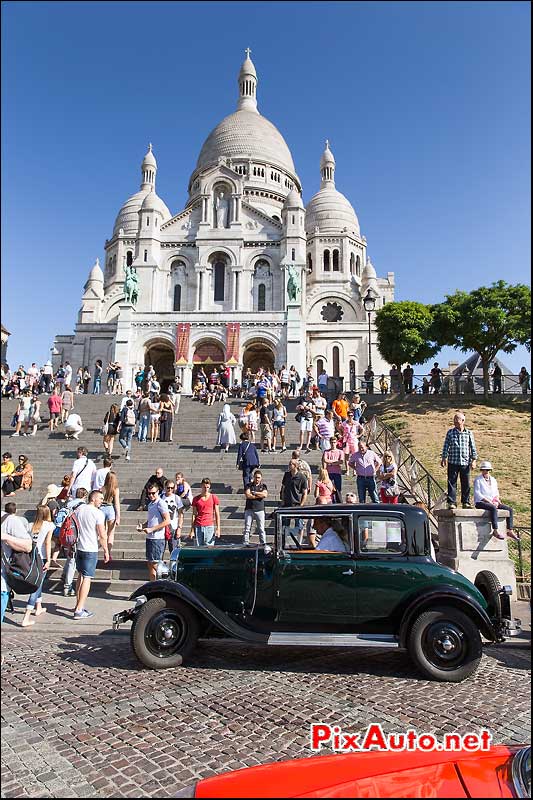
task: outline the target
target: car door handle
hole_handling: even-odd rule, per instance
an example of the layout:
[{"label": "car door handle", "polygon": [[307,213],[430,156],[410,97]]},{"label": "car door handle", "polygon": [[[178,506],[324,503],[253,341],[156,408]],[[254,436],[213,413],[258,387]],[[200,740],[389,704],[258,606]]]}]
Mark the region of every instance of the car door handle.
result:
[{"label": "car door handle", "polygon": [[342,574],[345,575],[350,575],[354,574],[354,571],[351,569],[348,570],[343,572]]}]

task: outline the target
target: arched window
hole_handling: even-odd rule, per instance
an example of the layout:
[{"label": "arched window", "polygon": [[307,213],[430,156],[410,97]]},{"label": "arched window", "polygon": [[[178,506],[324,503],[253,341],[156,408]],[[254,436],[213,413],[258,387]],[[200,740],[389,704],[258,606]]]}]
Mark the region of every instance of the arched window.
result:
[{"label": "arched window", "polygon": [[317,359],[316,370],[316,381],[318,385],[318,378],[324,369],[324,361],[321,359]]},{"label": "arched window", "polygon": [[310,253],[307,256],[307,268],[309,273],[311,273],[313,268],[312,259],[312,257]]},{"label": "arched window", "polygon": [[349,373],[350,387],[350,391],[355,391],[356,383],[355,360],[349,360]]},{"label": "arched window", "polygon": [[339,271],[339,250],[334,248],[333,253],[333,271]]},{"label": "arched window", "polygon": [[261,283],[258,287],[258,311],[266,311],[266,288],[265,284]]},{"label": "arched window", "polygon": [[177,284],[174,288],[173,311],[181,311],[181,294],[182,292],[181,285]]},{"label": "arched window", "polygon": [[225,263],[221,261],[217,261],[214,266],[214,302],[223,302],[225,294]]},{"label": "arched window", "polygon": [[359,254],[356,258],[356,274],[359,278],[361,275],[361,262]]},{"label": "arched window", "polygon": [[291,260],[294,261],[295,261],[296,256],[295,253],[295,248],[292,248],[291,251]]},{"label": "arched window", "polygon": [[330,250],[326,249],[323,254],[323,265],[324,271],[330,271]]},{"label": "arched window", "polygon": [[332,351],[333,369],[333,377],[339,377],[339,348],[336,346],[334,346]]},{"label": "arched window", "polygon": [[148,250],[145,249],[144,252],[144,262],[147,262],[148,258]]},{"label": "arched window", "polygon": [[133,252],[130,250],[128,250],[126,254],[126,264],[127,266],[131,266],[133,262]]},{"label": "arched window", "polygon": [[354,253],[351,253],[350,258],[350,273],[352,276],[355,272],[355,258]]}]

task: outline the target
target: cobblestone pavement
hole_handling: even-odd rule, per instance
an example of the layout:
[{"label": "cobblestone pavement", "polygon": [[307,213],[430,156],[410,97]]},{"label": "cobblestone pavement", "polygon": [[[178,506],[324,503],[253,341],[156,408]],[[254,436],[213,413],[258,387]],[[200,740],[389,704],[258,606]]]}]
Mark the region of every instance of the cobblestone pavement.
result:
[{"label": "cobblestone pavement", "polygon": [[326,720],[355,732],[378,720],[386,731],[403,731],[410,727],[438,733],[490,728],[496,743],[521,743],[530,739],[530,657],[524,646],[487,648],[477,675],[461,684],[441,684],[420,679],[405,654],[393,652],[247,647],[230,643],[200,644],[188,668],[156,672],[140,668],[130,651],[128,634],[42,634],[35,631],[10,631],[3,635],[4,664],[2,668],[2,797],[168,797],[196,779],[241,766],[311,755],[308,743],[309,723]]}]

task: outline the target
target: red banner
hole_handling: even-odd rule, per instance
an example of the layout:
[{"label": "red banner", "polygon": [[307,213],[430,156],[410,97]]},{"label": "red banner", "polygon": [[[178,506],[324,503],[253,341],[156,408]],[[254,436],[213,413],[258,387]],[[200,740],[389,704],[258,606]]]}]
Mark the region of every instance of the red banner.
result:
[{"label": "red banner", "polygon": [[239,363],[239,351],[240,329],[240,323],[228,323],[226,327],[227,346],[226,347],[226,363],[235,364]]},{"label": "red banner", "polygon": [[182,363],[180,364],[188,363],[190,333],[191,323],[178,323],[176,330],[176,363]]}]

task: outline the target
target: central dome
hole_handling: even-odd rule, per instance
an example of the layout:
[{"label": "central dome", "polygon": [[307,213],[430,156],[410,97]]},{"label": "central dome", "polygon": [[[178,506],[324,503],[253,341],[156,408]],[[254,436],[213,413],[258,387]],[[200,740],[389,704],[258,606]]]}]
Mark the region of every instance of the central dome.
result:
[{"label": "central dome", "polygon": [[278,166],[292,175],[296,175],[293,159],[284,138],[272,123],[256,111],[239,110],[224,118],[213,130],[207,138],[202,148],[197,162],[196,169],[202,169],[217,163],[218,157],[237,158],[248,158]]}]

